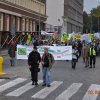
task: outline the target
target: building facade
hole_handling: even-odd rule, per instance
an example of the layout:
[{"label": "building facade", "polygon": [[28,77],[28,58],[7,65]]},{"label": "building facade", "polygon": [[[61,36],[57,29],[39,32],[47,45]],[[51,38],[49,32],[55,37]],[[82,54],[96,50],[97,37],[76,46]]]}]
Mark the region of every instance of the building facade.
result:
[{"label": "building facade", "polygon": [[64,0],[64,17],[63,15],[64,26],[66,26],[68,27],[65,27],[65,31],[70,32],[68,33],[75,32],[82,32],[83,30],[83,0]]},{"label": "building facade", "polygon": [[58,31],[59,29],[59,28],[68,33],[77,32],[82,32],[83,30],[83,0],[47,0],[47,13],[46,13],[48,17],[46,22],[47,24],[46,30],[48,31],[48,30],[50,31],[51,29],[52,28],[47,25],[49,24],[50,26],[54,26],[54,29],[56,26],[56,29],[53,30],[56,30],[57,28],[58,25]]},{"label": "building facade", "polygon": [[[3,42],[2,39],[4,40],[3,38],[7,37],[8,34],[12,34],[12,35],[16,33],[17,35],[17,33],[21,33],[23,34],[31,32],[31,33],[38,32],[42,29],[43,31],[45,27],[44,23],[46,20],[47,19],[46,14],[46,0],[0,0],[0,43]],[[42,27],[39,27],[40,26]]]}]

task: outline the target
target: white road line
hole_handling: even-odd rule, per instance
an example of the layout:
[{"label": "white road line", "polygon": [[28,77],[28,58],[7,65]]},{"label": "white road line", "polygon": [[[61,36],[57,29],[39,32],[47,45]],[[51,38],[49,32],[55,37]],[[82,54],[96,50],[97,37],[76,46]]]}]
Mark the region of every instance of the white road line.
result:
[{"label": "white road line", "polygon": [[100,94],[100,85],[92,84],[87,91],[85,95],[82,100],[96,100],[98,95]]},{"label": "white road line", "polygon": [[2,92],[14,86],[27,80],[27,79],[22,78],[18,78],[5,84],[0,86],[0,92]]},{"label": "white road line", "polygon": [[79,89],[82,85],[82,83],[73,83],[70,87],[57,97],[55,100],[69,100]]},{"label": "white road line", "polygon": [[42,99],[46,98],[49,94],[62,84],[64,82],[60,82],[54,81],[51,85],[51,87],[47,87],[39,91],[39,92],[32,96],[32,98],[37,98]]},{"label": "white road line", "polygon": [[[21,95],[31,89],[35,87],[35,86],[32,85],[32,82],[29,83],[19,88],[18,89],[7,94],[6,96],[13,96],[17,97]],[[41,84],[42,82],[42,80],[38,80],[40,81],[37,83]]]},{"label": "white road line", "polygon": [[2,82],[6,79],[0,79],[0,82]]}]

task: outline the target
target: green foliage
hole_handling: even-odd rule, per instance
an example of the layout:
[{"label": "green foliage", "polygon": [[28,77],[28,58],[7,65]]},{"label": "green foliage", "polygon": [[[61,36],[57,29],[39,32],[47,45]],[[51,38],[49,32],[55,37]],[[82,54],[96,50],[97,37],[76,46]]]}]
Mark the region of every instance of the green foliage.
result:
[{"label": "green foliage", "polygon": [[83,17],[83,26],[84,24],[83,29],[83,33],[85,33],[92,32],[92,33],[100,31],[99,30],[99,28],[98,28],[100,25],[99,26],[100,22],[97,21],[100,21],[100,6],[96,7],[98,8],[94,8],[92,9],[90,14],[87,14],[84,10]]},{"label": "green foliage", "polygon": [[93,8],[91,11],[91,15],[95,17],[100,17],[100,6],[96,7],[98,8]]},{"label": "green foliage", "polygon": [[83,33],[86,33],[90,31],[90,18],[87,13],[87,12],[84,11],[83,14]]}]

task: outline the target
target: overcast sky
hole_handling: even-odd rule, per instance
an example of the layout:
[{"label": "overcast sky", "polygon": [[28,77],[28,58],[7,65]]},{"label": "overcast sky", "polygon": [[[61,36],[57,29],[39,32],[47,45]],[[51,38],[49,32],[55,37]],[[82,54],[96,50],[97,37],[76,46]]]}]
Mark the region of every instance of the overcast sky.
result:
[{"label": "overcast sky", "polygon": [[97,7],[97,5],[100,5],[100,0],[84,0],[84,10],[88,12],[86,13],[90,13],[90,12],[92,9],[93,8]]}]

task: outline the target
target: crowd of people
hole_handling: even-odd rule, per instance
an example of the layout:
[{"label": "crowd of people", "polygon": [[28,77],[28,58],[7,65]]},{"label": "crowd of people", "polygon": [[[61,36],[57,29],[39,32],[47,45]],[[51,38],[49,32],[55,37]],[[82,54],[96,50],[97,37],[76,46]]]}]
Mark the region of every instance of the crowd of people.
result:
[{"label": "crowd of people", "polygon": [[[98,42],[87,43],[86,41],[81,42],[81,41],[77,41],[77,42],[67,42],[65,43],[65,47],[66,45],[72,45],[72,61],[71,62],[72,62],[72,69],[75,69],[76,68],[76,64],[78,61],[79,58],[82,57],[83,58],[83,62],[85,67],[94,68],[96,67],[95,64],[96,64],[96,57],[99,53],[98,52],[100,52],[100,48],[99,47],[100,47],[100,41]],[[52,65],[54,64],[54,58],[52,54],[48,53],[48,49],[46,47],[44,51],[44,53],[41,59],[42,67],[43,68],[43,86],[47,86],[50,87],[51,85],[50,85],[51,84],[51,72],[50,69],[52,68]],[[35,77],[35,75],[32,74],[33,73],[35,74],[35,72],[37,73],[36,75],[36,80],[34,78],[32,78],[32,81],[33,83],[32,84],[34,84],[35,83],[35,85],[37,85],[37,81],[38,79],[37,79],[38,71],[36,71],[36,68],[38,68],[39,67],[39,62],[40,62],[40,56],[38,56],[39,57],[39,61],[37,60],[37,61],[35,61],[35,63],[32,63],[32,65],[29,63],[29,61],[31,61],[34,62],[34,61],[32,61],[33,59],[30,60],[30,56],[32,54],[33,51],[35,53],[36,50],[35,50],[35,47],[34,50],[30,53],[29,58],[28,58],[28,64],[29,64],[29,66],[31,65],[31,68],[33,68],[33,69],[31,69],[31,75],[32,75],[32,77]],[[34,66],[36,62],[38,62],[37,64],[37,67],[36,66]],[[34,55],[33,58],[37,57]],[[33,46],[36,47],[36,45]],[[48,45],[49,45],[49,44]],[[99,46],[99,47],[98,46]],[[34,51],[35,50],[35,51]],[[37,59],[37,58],[36,58]],[[30,68],[30,67],[29,67]],[[35,71],[35,72],[34,71]]]},{"label": "crowd of people", "polygon": [[[54,58],[53,55],[49,53],[47,48],[44,49],[44,53],[42,57],[41,57],[39,52],[37,50],[37,46],[47,45],[49,46],[53,46],[53,44],[61,45],[63,43],[58,43],[60,42],[52,40],[50,41],[40,42],[37,38],[33,43],[33,51],[29,54],[28,59],[28,63],[31,74],[32,80],[32,85],[38,85],[38,73],[40,70],[39,66],[40,62],[42,64],[43,76],[43,86],[45,86],[50,87],[51,85],[51,69],[55,61],[54,62]],[[85,41],[82,41],[82,43],[79,39],[78,41],[73,41],[75,42],[68,41],[64,43],[63,44],[63,45],[68,46],[72,46],[72,69],[75,69],[77,65],[78,60],[81,56],[83,59],[84,67],[95,68],[96,66],[96,56],[99,56],[100,54],[100,40],[99,40],[89,43]],[[8,54],[9,54],[11,58],[10,60],[11,66],[14,66],[15,64],[14,60],[15,58],[16,45],[13,40],[12,40],[9,46],[8,50]]]},{"label": "crowd of people", "polygon": [[[72,54],[73,52],[72,59],[72,68],[74,68],[75,70],[76,64],[77,63],[79,58],[82,56],[84,65],[85,67],[94,68],[95,68],[96,58],[97,54],[98,56],[100,52],[100,48],[98,49],[97,50],[98,46],[97,44],[94,43],[96,42],[88,43],[84,41],[83,43],[79,42],[78,41],[75,45],[75,42],[72,46]],[[99,45],[100,47],[100,44]]]}]

